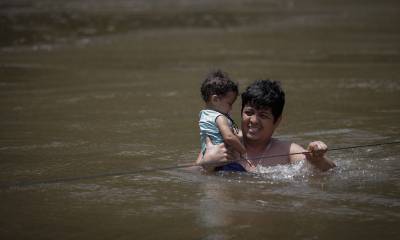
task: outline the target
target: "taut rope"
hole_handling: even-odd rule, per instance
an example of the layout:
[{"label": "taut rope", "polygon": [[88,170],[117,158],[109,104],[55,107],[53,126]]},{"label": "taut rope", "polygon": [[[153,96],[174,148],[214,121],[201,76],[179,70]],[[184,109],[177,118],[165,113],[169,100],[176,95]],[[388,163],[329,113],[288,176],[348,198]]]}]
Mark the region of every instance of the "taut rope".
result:
[{"label": "taut rope", "polygon": [[[0,184],[0,188],[24,187],[29,186],[45,184],[52,184],[57,183],[70,182],[82,180],[87,180],[92,179],[109,177],[116,176],[131,175],[149,172],[168,170],[178,169],[198,166],[202,166],[199,164],[187,163],[189,164],[180,164],[171,166],[150,168],[146,168],[130,171],[113,172],[93,175],[82,176],[59,178],[49,179],[34,181],[25,181],[14,183],[4,183]],[[378,146],[389,145],[400,144],[400,141],[395,141],[391,142],[388,142],[371,144],[342,147],[328,149],[327,151],[340,151],[344,150]],[[261,156],[254,159],[265,158],[269,158],[286,156],[300,154],[305,154],[311,152],[306,151],[300,152],[288,154]]]}]

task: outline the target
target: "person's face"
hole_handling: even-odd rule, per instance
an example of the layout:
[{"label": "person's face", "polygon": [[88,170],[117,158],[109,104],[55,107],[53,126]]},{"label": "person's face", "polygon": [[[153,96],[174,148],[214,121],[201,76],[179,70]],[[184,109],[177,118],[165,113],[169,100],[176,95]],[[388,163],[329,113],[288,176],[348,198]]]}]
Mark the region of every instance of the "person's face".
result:
[{"label": "person's face", "polygon": [[270,109],[257,109],[248,105],[243,107],[242,116],[242,128],[243,136],[246,140],[253,141],[258,141],[267,142],[271,138],[273,133],[280,122],[280,117],[274,124],[274,117]]},{"label": "person's face", "polygon": [[223,113],[227,114],[231,112],[233,103],[234,103],[237,97],[237,95],[235,92],[231,91],[229,92],[223,96],[218,96],[214,95],[213,104],[216,109],[217,110]]}]

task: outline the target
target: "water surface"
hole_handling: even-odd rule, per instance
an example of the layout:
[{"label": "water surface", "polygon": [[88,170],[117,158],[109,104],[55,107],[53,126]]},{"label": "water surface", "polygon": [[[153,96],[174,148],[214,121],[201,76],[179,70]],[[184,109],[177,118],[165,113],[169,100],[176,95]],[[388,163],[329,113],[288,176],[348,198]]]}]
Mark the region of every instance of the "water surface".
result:
[{"label": "water surface", "polygon": [[[275,0],[221,1],[45,1],[17,1],[0,2],[0,100],[0,180],[2,184],[48,180],[168,166],[193,162],[199,150],[197,118],[202,105],[199,90],[200,83],[211,68],[222,68],[240,83],[241,90],[255,79],[266,78],[280,80],[288,94],[283,120],[275,136],[305,145],[312,140],[324,140],[331,148],[399,140],[400,101],[400,32],[398,27],[400,8],[398,1],[347,1],[335,0],[279,1]],[[339,167],[325,173],[314,172],[306,163],[260,169],[259,174],[241,174],[227,173],[210,175],[184,170],[158,171],[119,176],[1,189],[0,236],[5,239],[277,239],[391,239],[399,235],[400,205],[400,145],[388,145],[344,151],[330,152],[329,156]],[[240,100],[235,105],[234,118],[239,121]]]}]

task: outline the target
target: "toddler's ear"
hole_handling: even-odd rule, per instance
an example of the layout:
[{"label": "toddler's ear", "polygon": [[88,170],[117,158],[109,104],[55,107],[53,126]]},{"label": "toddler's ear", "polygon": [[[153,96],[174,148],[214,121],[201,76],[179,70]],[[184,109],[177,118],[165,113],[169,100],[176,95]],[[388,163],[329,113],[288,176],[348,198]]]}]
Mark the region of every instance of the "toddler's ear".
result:
[{"label": "toddler's ear", "polygon": [[219,101],[219,99],[218,95],[211,95],[210,100],[213,104],[214,103],[218,101]]}]

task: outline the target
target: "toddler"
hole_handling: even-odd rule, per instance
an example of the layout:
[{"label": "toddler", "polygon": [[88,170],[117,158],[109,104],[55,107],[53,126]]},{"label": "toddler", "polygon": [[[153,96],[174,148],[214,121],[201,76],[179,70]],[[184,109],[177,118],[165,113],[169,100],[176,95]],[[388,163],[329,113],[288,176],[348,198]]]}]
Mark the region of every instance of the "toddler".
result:
[{"label": "toddler", "polygon": [[238,94],[238,85],[231,80],[226,73],[219,70],[211,72],[201,85],[201,93],[202,97],[205,102],[205,109],[200,111],[199,116],[199,122],[201,142],[201,153],[204,155],[206,148],[206,137],[208,136],[214,144],[224,143],[230,146],[243,157],[246,155],[246,150],[239,138],[239,129],[233,120],[230,116],[232,106],[236,99]]}]

